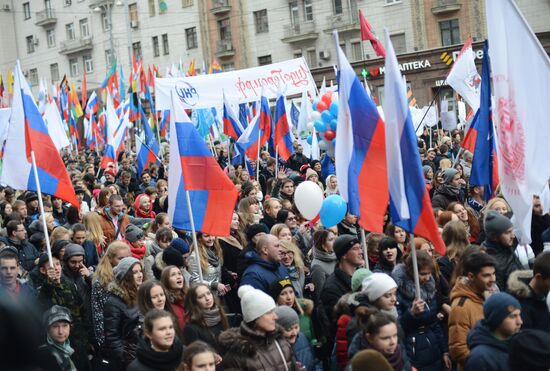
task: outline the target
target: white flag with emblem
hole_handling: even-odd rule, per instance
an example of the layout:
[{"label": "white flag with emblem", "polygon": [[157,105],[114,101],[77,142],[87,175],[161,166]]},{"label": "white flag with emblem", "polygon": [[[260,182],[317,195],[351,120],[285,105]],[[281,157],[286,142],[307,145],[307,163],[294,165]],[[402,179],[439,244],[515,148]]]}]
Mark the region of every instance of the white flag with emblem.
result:
[{"label": "white flag with emblem", "polygon": [[499,175],[502,192],[512,208],[514,214],[513,221],[516,234],[522,244],[531,242],[532,195],[541,194],[550,176],[550,167],[547,162],[550,157],[550,147],[548,143],[550,136],[550,123],[548,119],[548,107],[550,107],[550,59],[517,7],[513,0],[486,0],[488,34],[495,99],[493,118],[496,127],[498,148]]},{"label": "white flag with emblem", "polygon": [[462,96],[475,113],[479,107],[480,101],[480,95],[479,88],[481,80],[476,67],[474,59],[474,55],[472,47],[472,40],[470,37],[465,43],[446,79],[447,83]]}]

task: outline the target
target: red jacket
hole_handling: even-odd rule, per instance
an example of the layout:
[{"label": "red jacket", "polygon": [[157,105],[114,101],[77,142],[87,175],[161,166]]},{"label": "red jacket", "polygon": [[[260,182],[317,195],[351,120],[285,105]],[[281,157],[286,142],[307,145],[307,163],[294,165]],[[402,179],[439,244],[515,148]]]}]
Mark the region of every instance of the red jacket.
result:
[{"label": "red jacket", "polygon": [[339,317],[337,323],[337,327],[335,341],[336,353],[336,357],[339,370],[344,371],[348,363],[348,341],[346,333],[347,328],[348,324],[352,318],[349,314],[344,314]]}]

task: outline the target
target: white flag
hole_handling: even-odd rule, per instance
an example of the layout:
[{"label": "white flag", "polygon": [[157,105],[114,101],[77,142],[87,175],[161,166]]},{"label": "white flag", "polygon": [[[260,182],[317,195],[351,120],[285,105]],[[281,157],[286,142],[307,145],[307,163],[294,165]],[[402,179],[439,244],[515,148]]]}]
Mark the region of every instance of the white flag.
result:
[{"label": "white flag", "polygon": [[496,129],[498,148],[499,175],[502,192],[514,211],[513,221],[516,234],[523,245],[531,242],[530,232],[532,213],[532,196],[542,192],[550,176],[550,167],[547,162],[550,157],[550,147],[548,143],[550,136],[550,123],[548,119],[548,107],[550,107],[550,59],[515,4],[512,0],[486,0],[489,46],[495,98],[493,117]]},{"label": "white flag", "polygon": [[45,105],[45,109],[43,117],[48,129],[49,134],[55,147],[59,150],[71,146],[65,130],[65,126],[62,120],[58,109],[56,103],[48,103]]},{"label": "white flag", "polygon": [[479,88],[481,80],[476,68],[474,55],[472,47],[472,40],[470,37],[464,45],[446,79],[447,83],[462,96],[467,103],[471,106],[475,113],[479,107],[480,101],[480,95]]}]

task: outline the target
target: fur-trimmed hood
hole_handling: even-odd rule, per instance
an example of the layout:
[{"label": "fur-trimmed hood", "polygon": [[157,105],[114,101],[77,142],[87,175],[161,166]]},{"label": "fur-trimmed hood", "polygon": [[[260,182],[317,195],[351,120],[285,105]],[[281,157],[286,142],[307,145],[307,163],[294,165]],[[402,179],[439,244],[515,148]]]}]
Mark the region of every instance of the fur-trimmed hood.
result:
[{"label": "fur-trimmed hood", "polygon": [[126,291],[122,288],[116,280],[114,280],[108,284],[107,289],[110,293],[118,297],[122,300],[128,305],[132,305],[132,301],[130,297]]},{"label": "fur-trimmed hood", "polygon": [[509,292],[517,298],[522,299],[530,298],[533,294],[532,290],[529,285],[530,280],[533,278],[533,270],[518,270],[511,273],[508,279],[507,283]]},{"label": "fur-trimmed hood", "polygon": [[[391,275],[395,281],[398,287],[400,294],[408,300],[414,300],[416,294],[416,290],[415,286],[414,279],[409,277],[406,272],[405,264],[398,264],[394,269]],[[435,281],[432,275],[427,283],[420,285],[421,298],[426,301],[431,301],[435,297],[436,293],[436,288]]]},{"label": "fur-trimmed hood", "polygon": [[314,307],[314,303],[312,300],[304,298],[297,298],[297,301],[305,315],[311,316],[313,312]]},{"label": "fur-trimmed hood", "polygon": [[254,357],[258,351],[263,350],[260,348],[266,348],[278,338],[282,337],[282,329],[278,324],[275,331],[271,333],[265,333],[254,330],[248,327],[246,323],[242,322],[239,328],[231,328],[220,334],[218,339],[220,344],[227,350],[237,354],[241,354],[246,357]]}]

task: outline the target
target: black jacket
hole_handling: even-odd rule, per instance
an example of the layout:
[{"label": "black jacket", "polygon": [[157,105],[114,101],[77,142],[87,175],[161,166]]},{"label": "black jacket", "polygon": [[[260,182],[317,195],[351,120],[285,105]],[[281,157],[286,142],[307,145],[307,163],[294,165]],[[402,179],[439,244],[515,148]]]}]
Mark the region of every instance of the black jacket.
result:
[{"label": "black jacket", "polygon": [[125,295],[123,290],[118,286],[116,282],[111,282],[109,285],[110,292],[104,307],[104,321],[105,343],[103,348],[104,356],[109,362],[111,370],[123,369],[135,358],[138,339],[138,331],[139,313],[137,307],[128,305],[124,299]]},{"label": "black jacket", "polygon": [[550,331],[550,315],[546,303],[546,299],[544,295],[537,295],[529,284],[530,281],[533,277],[533,271],[531,270],[514,271],[507,280],[508,292],[518,299],[521,305],[521,315],[523,322],[522,329],[537,329],[545,331]]},{"label": "black jacket", "polygon": [[176,336],[172,348],[167,352],[158,352],[152,349],[150,341],[141,338],[138,345],[136,358],[131,362],[126,370],[129,371],[170,371],[177,370],[181,363],[183,351],[183,346]]},{"label": "black jacket", "polygon": [[338,301],[343,295],[352,291],[351,286],[351,276],[336,266],[334,272],[328,276],[322,289],[321,297],[320,298],[322,302],[329,320],[333,320],[333,311],[334,307]]},{"label": "black jacket", "polygon": [[224,330],[223,326],[221,322],[214,326],[210,327],[198,326],[200,325],[190,322],[186,322],[185,326],[183,330],[183,341],[186,346],[197,340],[203,341],[211,346],[219,352],[221,351],[217,338]]},{"label": "black jacket", "polygon": [[434,191],[434,194],[432,200],[432,208],[438,208],[445,211],[451,202],[457,202],[464,203],[464,199],[462,197],[462,192],[457,193],[459,194],[454,194],[450,192],[446,185],[442,185]]},{"label": "black jacket", "polygon": [[471,351],[469,357],[466,362],[464,368],[465,371],[492,371],[509,370],[508,341],[499,340],[491,334],[490,330],[484,325],[482,319],[470,332],[468,336],[467,343]]},{"label": "black jacket", "polygon": [[522,265],[512,249],[498,244],[499,243],[487,240],[482,243],[482,247],[486,250],[487,254],[491,255],[496,261],[496,282],[500,290],[505,292],[507,280],[511,273],[517,270],[522,270]]},{"label": "black jacket", "polygon": [[29,272],[36,267],[34,262],[38,258],[39,254],[38,250],[27,240],[20,241],[12,239],[8,237],[0,237],[0,241],[4,242],[7,246],[11,246],[15,247],[18,251],[18,255],[21,266],[27,271]]}]

